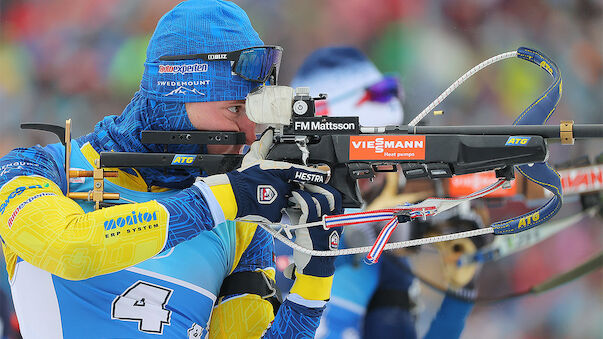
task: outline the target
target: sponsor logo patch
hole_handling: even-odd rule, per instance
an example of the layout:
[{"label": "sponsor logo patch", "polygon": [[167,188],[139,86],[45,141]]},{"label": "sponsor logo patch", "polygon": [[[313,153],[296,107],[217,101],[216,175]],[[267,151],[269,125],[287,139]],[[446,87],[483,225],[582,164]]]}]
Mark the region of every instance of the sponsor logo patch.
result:
[{"label": "sponsor logo patch", "polygon": [[206,86],[210,84],[210,80],[202,80],[180,81],[166,81],[158,80],[157,82],[157,86],[175,87],[188,86],[190,87],[195,86]]},{"label": "sponsor logo patch", "polygon": [[137,215],[135,211],[132,211],[130,215],[126,215],[121,217],[111,219],[104,221],[104,229],[109,230],[117,228],[117,227],[122,228],[128,225],[135,225],[144,223],[148,223],[152,221],[157,221],[157,217],[156,212],[148,213],[150,212],[139,212]]},{"label": "sponsor logo patch", "polygon": [[340,123],[328,121],[323,122],[317,121],[296,121],[294,126],[295,130],[304,131],[316,130],[325,131],[350,130],[354,130],[357,126],[352,122]]},{"label": "sponsor logo patch", "polygon": [[22,170],[26,167],[40,167],[40,165],[36,163],[29,162],[23,161],[16,161],[18,162],[9,163],[4,165],[0,167],[0,175],[5,175],[11,171],[14,170]]},{"label": "sponsor logo patch", "polygon": [[539,219],[539,212],[535,212],[535,213],[527,215],[519,220],[518,228],[520,229],[531,225],[532,223],[536,223]]},{"label": "sponsor logo patch", "polygon": [[310,173],[299,171],[295,173],[295,179],[304,182],[320,183],[324,183],[325,179],[323,175],[319,174]]},{"label": "sponsor logo patch", "polygon": [[531,137],[511,136],[510,136],[505,144],[505,146],[526,146],[529,141]]},{"label": "sponsor logo patch", "polygon": [[171,164],[174,165],[190,165],[193,163],[197,156],[195,155],[188,155],[176,154],[173,159]]},{"label": "sponsor logo patch", "polygon": [[[332,132],[337,132],[347,134],[356,134],[359,130],[358,117],[306,117],[304,118],[293,119],[293,131],[300,133],[307,133],[328,134]],[[322,106],[322,109],[327,106]]]},{"label": "sponsor logo patch", "polygon": [[47,182],[46,184],[42,185],[44,186],[40,185],[24,186],[18,187],[12,192],[10,194],[4,202],[0,206],[0,216],[4,213],[7,206],[10,201],[11,200],[17,196],[21,195],[24,191],[28,189],[39,188],[46,188],[50,186]]},{"label": "sponsor logo patch", "polygon": [[199,91],[195,88],[189,88],[182,86],[179,87],[164,95],[164,96],[181,95],[193,94],[205,96],[205,94]]},{"label": "sponsor logo patch", "polygon": [[257,192],[257,201],[261,204],[270,204],[275,200],[278,195],[277,191],[270,185],[258,185]]},{"label": "sponsor logo patch", "polygon": [[33,196],[29,198],[25,201],[20,204],[19,205],[13,212],[9,218],[7,222],[8,228],[10,229],[15,219],[19,213],[26,205],[30,203],[34,200],[41,197],[46,196],[52,196],[56,195],[53,193],[45,192]]},{"label": "sponsor logo patch", "polygon": [[159,74],[178,74],[198,73],[207,72],[208,68],[208,64],[203,64],[195,63],[197,64],[181,65],[159,65]]},{"label": "sponsor logo patch", "polygon": [[370,136],[350,136],[349,153],[350,160],[425,160],[425,135],[372,135]]},{"label": "sponsor logo patch", "polygon": [[226,60],[227,58],[227,54],[209,54],[208,56],[207,54],[208,60]]},{"label": "sponsor logo patch", "polygon": [[542,68],[546,70],[549,74],[553,75],[553,71],[552,68],[546,61],[542,60],[539,65]]},{"label": "sponsor logo patch", "polygon": [[332,250],[337,250],[339,245],[340,239],[339,235],[337,231],[334,231],[330,234],[329,239],[329,249]]}]

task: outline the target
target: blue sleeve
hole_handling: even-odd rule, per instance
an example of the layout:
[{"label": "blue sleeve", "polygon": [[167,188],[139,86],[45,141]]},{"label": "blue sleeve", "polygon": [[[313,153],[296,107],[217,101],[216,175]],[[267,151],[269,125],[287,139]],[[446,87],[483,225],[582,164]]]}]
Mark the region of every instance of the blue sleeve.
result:
[{"label": "blue sleeve", "polygon": [[273,257],[274,253],[274,241],[271,234],[260,227],[257,227],[249,244],[243,253],[233,273],[248,271],[255,271],[259,269],[269,269],[267,268],[275,269],[275,265]]},{"label": "blue sleeve", "polygon": [[30,148],[16,148],[0,159],[0,187],[15,177],[22,176],[27,176],[34,175],[48,178],[59,186],[64,193],[66,190],[66,180],[65,173],[59,167],[52,156],[43,148],[39,146],[35,146]]},{"label": "blue sleeve", "polygon": [[286,299],[280,307],[272,325],[268,329],[262,338],[296,339],[305,338],[314,338],[317,329],[319,325],[321,316],[323,312],[324,308],[310,308],[299,305],[287,299]]},{"label": "blue sleeve", "polygon": [[427,333],[424,339],[439,338],[459,338],[464,328],[466,320],[470,313],[474,305],[474,303],[463,300],[447,295],[443,301],[438,312],[433,320]]},{"label": "blue sleeve", "polygon": [[168,236],[164,250],[168,249],[184,241],[190,240],[201,232],[206,230],[210,230],[214,228],[215,222],[207,202],[203,195],[197,188],[191,187],[180,192],[168,198],[161,199],[157,199],[157,202],[164,206],[169,211],[169,223]]}]

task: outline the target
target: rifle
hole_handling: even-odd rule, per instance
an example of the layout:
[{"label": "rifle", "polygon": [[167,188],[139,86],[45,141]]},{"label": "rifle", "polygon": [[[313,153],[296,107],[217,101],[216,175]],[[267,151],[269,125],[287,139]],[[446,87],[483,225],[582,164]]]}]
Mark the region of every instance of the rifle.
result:
[{"label": "rifle", "polygon": [[[603,124],[575,124],[571,121],[562,121],[558,126],[544,125],[554,112],[562,94],[562,82],[559,70],[555,63],[539,51],[523,47],[517,50],[493,57],[470,70],[452,85],[406,126],[360,127],[358,117],[339,117],[315,116],[315,101],[328,98],[324,93],[313,99],[308,88],[294,89],[282,86],[268,86],[258,88],[247,96],[247,113],[251,120],[257,123],[271,124],[275,131],[274,145],[268,154],[268,159],[283,161],[312,166],[327,165],[331,172],[329,184],[342,193],[344,207],[360,207],[362,203],[356,180],[362,178],[373,178],[376,172],[390,172],[400,170],[407,179],[424,178],[448,178],[456,175],[494,170],[499,181],[461,199],[428,199],[418,204],[409,204],[392,209],[335,216],[325,216],[320,223],[293,226],[279,225],[288,234],[291,229],[321,225],[328,228],[373,221],[388,221],[387,225],[375,244],[369,251],[368,261],[375,262],[383,249],[392,249],[489,233],[500,234],[518,233],[550,220],[561,209],[562,193],[559,174],[546,163],[548,156],[547,141],[560,138],[562,144],[573,144],[575,139],[603,138]],[[511,126],[418,126],[418,122],[464,81],[481,69],[493,63],[511,57],[515,57],[536,64],[552,76],[553,82],[541,96],[522,112]],[[419,239],[397,244],[387,244],[387,239],[397,224],[414,218],[434,215],[460,203],[480,197],[508,184],[514,177],[515,168],[528,179],[550,191],[553,196],[545,205],[521,216],[496,223],[486,229],[426,239]],[[346,249],[334,254],[312,252],[311,255],[335,255],[361,253]],[[297,250],[305,251],[283,237],[273,233],[278,238]]]},{"label": "rifle", "polygon": [[[541,53],[527,48],[520,48],[515,55],[538,65],[554,77],[554,82],[541,97],[520,115],[531,125],[520,124],[519,119],[514,125],[502,126],[416,126],[417,118],[407,126],[364,127],[359,125],[358,117],[339,117],[315,116],[315,101],[327,99],[326,93],[312,99],[307,88],[298,88],[289,100],[284,99],[293,91],[274,87],[261,88],[250,94],[247,100],[248,116],[257,123],[272,124],[275,128],[275,145],[268,155],[269,159],[291,162],[306,165],[328,165],[331,170],[330,184],[342,193],[345,207],[360,207],[362,203],[356,184],[357,179],[374,177],[376,172],[402,171],[406,179],[425,178],[449,178],[456,175],[495,170],[498,177],[511,180],[513,176],[512,166],[543,162],[548,158],[547,140],[560,139],[562,144],[573,144],[575,139],[603,137],[603,124],[576,125],[571,121],[562,121],[560,125],[554,126],[535,125],[534,123],[544,123],[553,112],[561,95],[561,77],[556,65]],[[284,97],[282,107],[271,111],[266,101]],[[436,105],[432,104],[418,116],[423,116]],[[546,112],[544,121],[538,121],[538,116]],[[435,102],[439,103],[444,99],[441,95]],[[453,90],[449,88],[444,94],[448,94]]]},{"label": "rifle", "polygon": [[[328,165],[331,170],[331,177],[329,184],[342,193],[344,207],[360,207],[362,203],[356,183],[357,178],[375,178],[375,172],[388,172],[401,170],[406,179],[428,178],[432,179],[449,178],[456,175],[495,170],[498,178],[513,179],[512,166],[546,161],[548,154],[546,139],[562,138],[560,130],[567,126],[570,134],[575,138],[603,137],[603,125],[575,125],[563,122],[560,126],[419,126],[410,127],[402,126],[393,126],[380,128],[361,128],[362,132],[338,131],[334,134],[318,134],[316,130],[303,130],[287,127],[276,135],[275,145],[268,155],[268,159],[311,165]],[[294,117],[292,126],[308,126],[303,124],[316,122],[315,126],[327,126],[338,123],[339,117],[301,118]],[[374,129],[375,133],[366,132]]]}]

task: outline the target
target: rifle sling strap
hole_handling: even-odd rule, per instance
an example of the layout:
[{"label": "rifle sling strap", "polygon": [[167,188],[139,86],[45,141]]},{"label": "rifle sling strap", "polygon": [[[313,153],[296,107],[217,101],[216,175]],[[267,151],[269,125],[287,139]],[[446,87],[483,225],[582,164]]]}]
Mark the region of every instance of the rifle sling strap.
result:
[{"label": "rifle sling strap", "polygon": [[269,278],[262,271],[246,271],[233,273],[224,279],[219,293],[218,298],[240,294],[255,294],[268,301],[272,304],[275,316],[282,302],[281,292],[276,285],[275,281]]}]

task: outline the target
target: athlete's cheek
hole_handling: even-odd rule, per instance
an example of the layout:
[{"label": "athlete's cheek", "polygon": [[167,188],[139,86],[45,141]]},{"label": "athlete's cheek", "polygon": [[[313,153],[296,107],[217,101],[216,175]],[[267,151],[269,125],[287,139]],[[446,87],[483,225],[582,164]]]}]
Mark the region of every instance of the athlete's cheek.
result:
[{"label": "athlete's cheek", "polygon": [[255,140],[255,136],[256,124],[248,119],[246,115],[242,115],[238,122],[239,130],[245,133],[246,137],[246,142],[248,145],[252,144]]}]

